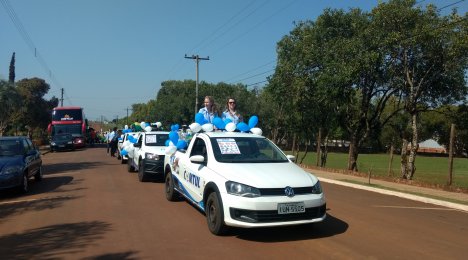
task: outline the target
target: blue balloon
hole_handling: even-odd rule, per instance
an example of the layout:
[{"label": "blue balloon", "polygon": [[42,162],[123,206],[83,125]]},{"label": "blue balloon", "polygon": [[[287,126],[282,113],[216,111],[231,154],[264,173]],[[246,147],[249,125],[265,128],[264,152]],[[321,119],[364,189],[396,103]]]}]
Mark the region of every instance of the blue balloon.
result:
[{"label": "blue balloon", "polygon": [[177,149],[185,149],[187,146],[187,142],[184,140],[178,140],[176,147],[177,145]]},{"label": "blue balloon", "polygon": [[136,138],[131,135],[128,135],[128,140],[132,143],[137,143],[138,141]]},{"label": "blue balloon", "polygon": [[169,134],[169,138],[171,142],[175,145],[176,145],[179,139],[179,136],[177,132],[173,131],[172,130]]},{"label": "blue balloon", "polygon": [[238,126],[236,126],[239,131],[243,132],[247,132],[251,129],[250,128],[246,123],[243,122],[241,122],[236,125]]},{"label": "blue balloon", "polygon": [[233,121],[229,118],[225,118],[224,121],[225,125],[232,122]]},{"label": "blue balloon", "polygon": [[119,137],[118,140],[121,141],[123,140],[122,137]]},{"label": "blue balloon", "polygon": [[123,156],[128,155],[128,151],[127,151],[124,149],[123,148],[120,152],[121,155]]},{"label": "blue balloon", "polygon": [[257,124],[258,122],[258,118],[255,114],[254,116],[250,117],[248,124],[248,125],[250,128],[254,128]]},{"label": "blue balloon", "polygon": [[213,123],[216,127],[217,129],[224,130],[225,128],[226,123],[220,118],[219,117],[215,117],[213,121]]},{"label": "blue balloon", "polygon": [[170,144],[170,140],[168,138],[165,143],[165,145],[167,148]]},{"label": "blue balloon", "polygon": [[176,131],[178,131],[180,127],[179,124],[175,124],[174,127],[174,131],[178,132]]},{"label": "blue balloon", "polygon": [[201,125],[205,124],[206,122],[206,121],[203,114],[201,113],[197,113],[195,116],[195,122]]}]

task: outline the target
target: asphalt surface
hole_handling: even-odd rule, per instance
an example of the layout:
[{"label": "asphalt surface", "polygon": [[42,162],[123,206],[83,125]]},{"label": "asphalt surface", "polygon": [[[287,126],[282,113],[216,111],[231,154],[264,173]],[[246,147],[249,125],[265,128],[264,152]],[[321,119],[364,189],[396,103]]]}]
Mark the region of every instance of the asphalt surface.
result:
[{"label": "asphalt surface", "polygon": [[[358,180],[345,180],[343,174],[334,179],[332,174],[314,171],[321,179],[327,202],[327,218],[321,223],[288,227],[249,229],[232,229],[227,236],[214,236],[208,231],[205,215],[186,201],[168,202],[164,195],[164,184],[160,182],[139,182],[136,173],[127,171],[126,166],[107,154],[103,146],[70,152],[50,153],[43,156],[44,166],[44,180],[40,182],[31,181],[29,194],[0,193],[0,259],[288,259],[411,259],[415,258],[434,259],[466,259],[468,252],[466,241],[468,226],[467,212],[459,210],[377,193],[363,189],[364,187],[374,188],[377,184],[366,185],[365,177]],[[359,185],[363,188],[346,187],[347,184]],[[340,184],[328,183],[335,181]]]}]

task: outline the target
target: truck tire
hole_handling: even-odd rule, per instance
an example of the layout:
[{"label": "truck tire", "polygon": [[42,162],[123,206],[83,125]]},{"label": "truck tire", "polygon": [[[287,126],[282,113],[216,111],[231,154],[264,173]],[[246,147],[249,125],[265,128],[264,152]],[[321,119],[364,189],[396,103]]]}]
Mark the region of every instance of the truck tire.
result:
[{"label": "truck tire", "polygon": [[179,198],[177,192],[174,188],[174,181],[171,173],[170,172],[166,174],[165,181],[165,189],[166,199],[169,201],[177,201]]},{"label": "truck tire", "polygon": [[208,227],[211,233],[215,235],[224,235],[227,231],[227,227],[224,222],[224,212],[222,204],[217,193],[213,191],[208,197],[205,210]]},{"label": "truck tire", "polygon": [[130,172],[134,172],[135,170],[134,166],[132,164],[132,160],[130,157],[127,161],[127,171]]},{"label": "truck tire", "polygon": [[138,174],[138,178],[140,182],[146,182],[147,180],[146,176],[145,175],[144,163],[143,163],[141,159],[140,159],[139,163]]}]

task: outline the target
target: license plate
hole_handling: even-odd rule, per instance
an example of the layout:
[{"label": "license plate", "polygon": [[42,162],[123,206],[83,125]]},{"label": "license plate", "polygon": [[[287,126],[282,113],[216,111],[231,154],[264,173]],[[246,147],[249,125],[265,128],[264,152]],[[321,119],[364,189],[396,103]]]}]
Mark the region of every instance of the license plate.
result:
[{"label": "license plate", "polygon": [[66,146],[64,145],[59,145],[59,147],[63,148],[64,147]]},{"label": "license plate", "polygon": [[305,206],[303,202],[298,202],[296,203],[282,203],[278,204],[278,214],[285,214],[304,213],[305,211]]}]

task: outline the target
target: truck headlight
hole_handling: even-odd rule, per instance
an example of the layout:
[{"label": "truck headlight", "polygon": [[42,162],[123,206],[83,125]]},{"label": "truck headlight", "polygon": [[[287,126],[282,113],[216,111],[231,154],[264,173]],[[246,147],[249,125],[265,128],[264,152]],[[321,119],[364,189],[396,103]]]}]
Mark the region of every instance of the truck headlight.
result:
[{"label": "truck headlight", "polygon": [[55,142],[51,142],[51,145],[54,146],[57,144]]},{"label": "truck headlight", "polygon": [[145,158],[149,160],[159,160],[160,158],[161,157],[157,154],[149,153],[145,153]]},{"label": "truck headlight", "polygon": [[259,189],[250,186],[235,182],[231,181],[227,181],[225,185],[226,185],[226,189],[229,194],[243,197],[247,197],[252,198],[261,196]]},{"label": "truck headlight", "polygon": [[312,194],[320,194],[322,193],[322,189],[321,186],[320,181],[317,180],[316,184],[312,187]]}]

